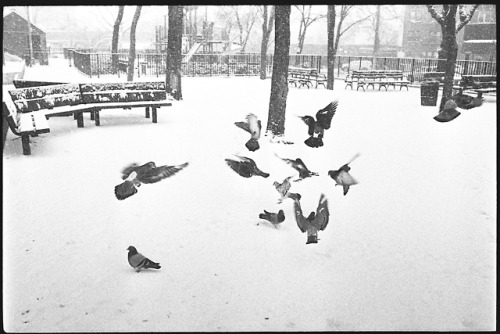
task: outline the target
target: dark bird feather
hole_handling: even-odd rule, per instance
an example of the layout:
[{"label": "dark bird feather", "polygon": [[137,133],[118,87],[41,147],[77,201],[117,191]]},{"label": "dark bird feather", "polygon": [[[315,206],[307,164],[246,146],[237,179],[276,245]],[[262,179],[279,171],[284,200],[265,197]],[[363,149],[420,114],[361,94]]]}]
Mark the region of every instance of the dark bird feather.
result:
[{"label": "dark bird feather", "polygon": [[131,267],[132,267],[138,272],[139,272],[143,269],[148,269],[152,268],[155,269],[159,269],[161,268],[160,264],[153,261],[146,257],[140,253],[139,254],[137,250],[134,246],[130,246],[126,249],[129,251],[128,254],[128,261]]},{"label": "dark bird feather", "polygon": [[237,160],[227,158],[225,160],[229,167],[241,176],[247,178],[254,176],[261,176],[265,178],[269,177],[270,174],[264,172],[259,169],[253,159],[236,155],[239,159],[239,161]]},{"label": "dark bird feather", "polygon": [[329,216],[328,201],[323,193],[321,194],[318,205],[316,211],[311,212],[307,218],[304,217],[300,203],[300,202],[297,198],[294,202],[294,211],[297,224],[299,230],[303,233],[307,232],[307,240],[306,244],[313,243],[317,243],[318,239],[317,238],[319,230],[323,230],[327,227],[329,220]]},{"label": "dark bird feather", "polygon": [[278,213],[274,213],[264,210],[264,213],[259,214],[259,218],[263,219],[271,223],[273,226],[277,228],[277,226],[285,220],[284,210],[279,210]]}]

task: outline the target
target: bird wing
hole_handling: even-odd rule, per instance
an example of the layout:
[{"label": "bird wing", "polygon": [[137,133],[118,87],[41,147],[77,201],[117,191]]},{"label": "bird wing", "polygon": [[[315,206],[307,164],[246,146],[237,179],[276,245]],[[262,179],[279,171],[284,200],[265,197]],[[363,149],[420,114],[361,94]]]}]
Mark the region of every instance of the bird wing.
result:
[{"label": "bird wing", "polygon": [[240,128],[250,133],[251,133],[251,131],[248,123],[246,122],[235,122],[234,124]]},{"label": "bird wing", "polygon": [[242,162],[250,163],[251,164],[256,165],[253,159],[247,157],[236,155],[234,156],[238,157],[241,161],[242,159]]},{"label": "bird wing", "polygon": [[177,173],[188,165],[187,161],[186,163],[180,165],[168,166],[162,166],[150,169],[146,171],[142,174],[138,176],[139,180],[143,183],[155,183],[161,180],[171,176]]},{"label": "bird wing", "polygon": [[348,164],[345,164],[339,168],[338,172],[344,171],[345,172],[349,172],[351,168],[350,168]]},{"label": "bird wing", "polygon": [[318,125],[324,129],[329,129],[331,125],[331,121],[336,111],[338,104],[338,100],[335,100],[322,109],[317,112],[316,117]]},{"label": "bird wing", "polygon": [[341,171],[338,176],[339,185],[340,184],[350,186],[358,183],[358,181],[351,176],[348,172],[342,171]]},{"label": "bird wing", "polygon": [[298,226],[302,233],[306,232],[309,224],[303,215],[302,208],[301,210],[300,202],[297,200],[295,200],[294,203],[294,208],[295,218]]},{"label": "bird wing", "polygon": [[250,114],[246,116],[247,122],[249,126],[249,130],[252,139],[259,139],[260,137],[261,128],[261,124],[260,120],[258,120],[257,116],[253,114]]},{"label": "bird wing", "polygon": [[329,222],[329,218],[328,201],[325,196],[324,194],[321,194],[314,221],[313,225],[320,230],[324,230]]},{"label": "bird wing", "polygon": [[238,172],[241,162],[229,159],[225,159],[226,162],[230,168],[237,172]]},{"label": "bird wing", "polygon": [[132,267],[136,267],[140,265],[141,263],[142,262],[147,259],[145,256],[140,253],[137,253],[128,258],[129,262]]},{"label": "bird wing", "polygon": [[116,198],[119,200],[123,200],[137,193],[137,190],[133,182],[127,180],[122,183],[116,186],[114,190]]},{"label": "bird wing", "polygon": [[133,163],[129,165],[122,169],[121,174],[122,172],[122,178],[123,180],[127,179],[129,175],[139,167],[139,164],[135,163]]},{"label": "bird wing", "polygon": [[458,107],[456,102],[452,99],[449,99],[445,104],[443,108],[443,112],[445,110],[453,110],[457,108]]}]

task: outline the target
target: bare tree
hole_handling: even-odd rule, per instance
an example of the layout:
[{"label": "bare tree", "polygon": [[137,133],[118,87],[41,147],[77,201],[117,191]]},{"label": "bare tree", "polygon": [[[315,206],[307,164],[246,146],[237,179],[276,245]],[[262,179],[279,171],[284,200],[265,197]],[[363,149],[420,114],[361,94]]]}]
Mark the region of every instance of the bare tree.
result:
[{"label": "bare tree", "polygon": [[263,20],[262,27],[261,55],[260,64],[260,79],[265,80],[267,75],[266,71],[267,65],[267,52],[270,35],[272,31],[274,26],[275,12],[274,6],[271,6],[270,10],[270,14],[268,16],[268,6],[264,5],[262,9],[262,16]]},{"label": "bare tree", "polygon": [[[239,33],[239,40],[241,47],[241,52],[244,52],[249,37],[254,24],[255,24],[257,17],[257,12],[255,6],[231,6],[235,17],[236,25],[238,29]],[[242,13],[241,10],[242,7],[247,7],[247,11]]]},{"label": "bare tree", "polygon": [[307,28],[313,23],[320,19],[324,18],[326,16],[323,14],[312,14],[312,5],[294,5],[298,10],[301,16],[300,23],[299,33],[298,38],[298,54],[302,54]]},{"label": "bare tree", "polygon": [[[452,96],[453,84],[453,80],[458,50],[456,38],[458,32],[470,21],[479,5],[474,5],[470,8],[466,5],[455,5],[443,4],[440,14],[434,5],[427,5],[428,11],[433,18],[440,24],[442,32],[442,39],[440,49],[438,52],[439,58],[447,60],[438,63],[438,71],[444,71],[445,73],[443,87],[443,92],[439,110],[442,110],[447,100]],[[456,17],[457,11],[459,15],[459,19],[457,23]]]},{"label": "bare tree", "polygon": [[[328,5],[327,16],[327,34],[328,38],[327,61],[327,89],[334,89],[334,60],[337,54],[338,49],[341,36],[354,26],[368,19],[371,15],[366,15],[352,22],[345,26],[345,21],[351,12],[354,6],[352,5],[340,5],[340,16],[337,24],[337,8],[333,5]],[[337,25],[337,29],[335,34],[335,25]]]},{"label": "bare tree", "polygon": [[167,52],[166,81],[166,87],[167,93],[171,94],[175,100],[182,100],[181,77],[182,55],[182,43],[183,21],[183,6],[168,6],[168,29]]},{"label": "bare tree", "polygon": [[124,7],[126,6],[121,5],[123,6],[119,6],[117,18],[116,18],[113,29],[112,44],[111,48],[112,58],[112,73],[114,74],[117,72],[118,68],[118,56],[117,51],[118,53],[119,34],[119,30],[123,17],[124,11]]},{"label": "bare tree", "polygon": [[132,81],[133,79],[134,72],[134,68],[136,53],[136,29],[140,15],[142,7],[143,6],[137,6],[134,15],[131,27],[130,34],[130,42],[129,55],[128,64],[127,81]]},{"label": "bare tree", "polygon": [[291,5],[280,5],[275,7],[275,45],[270,99],[268,119],[266,133],[270,131],[273,136],[283,136],[285,132],[285,122],[286,106],[288,91],[288,72],[289,60],[290,38],[290,19]]},{"label": "bare tree", "polygon": [[380,44],[380,35],[379,37],[380,29],[380,17],[381,17],[380,13],[381,9],[381,5],[377,5],[376,7],[375,24],[375,34],[374,38],[373,55],[373,59],[372,63],[374,67],[375,70],[376,66],[376,61],[375,61],[379,54]]}]

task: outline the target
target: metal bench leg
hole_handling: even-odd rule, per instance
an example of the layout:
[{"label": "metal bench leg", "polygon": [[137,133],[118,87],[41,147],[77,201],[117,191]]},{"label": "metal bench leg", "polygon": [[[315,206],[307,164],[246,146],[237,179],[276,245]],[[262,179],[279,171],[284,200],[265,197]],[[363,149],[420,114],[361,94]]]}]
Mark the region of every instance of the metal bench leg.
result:
[{"label": "metal bench leg", "polygon": [[95,120],[95,124],[96,126],[100,126],[100,110],[95,110],[94,112]]},{"label": "metal bench leg", "polygon": [[23,135],[21,136],[22,144],[23,154],[26,155],[30,155],[31,153],[30,146],[30,142],[29,135]]},{"label": "metal bench leg", "polygon": [[482,96],[483,92],[480,91],[480,93],[479,91],[477,96],[478,98],[482,98]]},{"label": "metal bench leg", "polygon": [[75,116],[77,120],[77,127],[82,128],[84,127],[83,112],[79,112],[75,113]]},{"label": "metal bench leg", "polygon": [[152,107],[152,121],[153,123],[157,123],[157,109],[156,107]]},{"label": "metal bench leg", "polygon": [[145,107],[145,116],[146,118],[150,118],[150,107]]},{"label": "metal bench leg", "polygon": [[95,118],[94,111],[91,111],[90,114],[90,118],[91,120],[95,120]]}]

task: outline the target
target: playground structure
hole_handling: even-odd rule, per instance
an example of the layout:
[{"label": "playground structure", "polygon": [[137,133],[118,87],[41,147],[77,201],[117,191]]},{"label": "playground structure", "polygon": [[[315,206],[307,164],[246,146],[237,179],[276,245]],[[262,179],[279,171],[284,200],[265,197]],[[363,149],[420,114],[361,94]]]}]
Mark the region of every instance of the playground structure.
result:
[{"label": "playground structure", "polygon": [[[219,38],[214,38],[214,22],[203,21],[202,35],[198,33],[195,28],[188,26],[186,27],[182,37],[182,52],[184,55],[182,62],[187,64],[194,54],[217,55],[227,55],[240,53],[242,48],[240,44],[230,40],[226,33],[217,34]],[[156,52],[161,53],[166,52],[168,31],[165,22],[165,26],[156,26]]]}]

